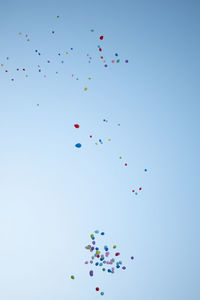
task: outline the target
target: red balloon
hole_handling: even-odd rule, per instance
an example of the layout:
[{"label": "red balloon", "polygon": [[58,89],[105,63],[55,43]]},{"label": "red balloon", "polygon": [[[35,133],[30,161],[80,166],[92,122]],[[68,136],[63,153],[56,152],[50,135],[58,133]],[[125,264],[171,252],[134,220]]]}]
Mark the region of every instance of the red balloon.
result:
[{"label": "red balloon", "polygon": [[99,49],[100,53],[102,50],[100,47]]},{"label": "red balloon", "polygon": [[96,287],[96,291],[99,291],[99,287]]},{"label": "red balloon", "polygon": [[79,128],[80,127],[79,124],[74,124],[74,125],[75,128]]},{"label": "red balloon", "polygon": [[104,36],[100,36],[100,40],[103,40]]},{"label": "red balloon", "polygon": [[125,163],[125,166],[127,166],[127,163]]}]

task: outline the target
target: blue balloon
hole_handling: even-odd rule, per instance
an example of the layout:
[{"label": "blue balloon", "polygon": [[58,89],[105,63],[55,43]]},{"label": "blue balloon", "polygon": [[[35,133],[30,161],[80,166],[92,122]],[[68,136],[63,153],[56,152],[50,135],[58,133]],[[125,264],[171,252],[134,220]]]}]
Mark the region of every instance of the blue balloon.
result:
[{"label": "blue balloon", "polygon": [[80,148],[83,146],[79,143],[78,142],[75,146],[75,147]]}]

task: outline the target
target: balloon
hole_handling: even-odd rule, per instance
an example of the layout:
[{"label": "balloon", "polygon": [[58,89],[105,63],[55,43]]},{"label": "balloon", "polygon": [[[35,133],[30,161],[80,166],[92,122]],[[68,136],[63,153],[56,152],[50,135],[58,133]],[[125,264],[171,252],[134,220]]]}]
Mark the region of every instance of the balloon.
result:
[{"label": "balloon", "polygon": [[79,143],[78,142],[75,146],[75,147],[80,148],[83,146]]}]

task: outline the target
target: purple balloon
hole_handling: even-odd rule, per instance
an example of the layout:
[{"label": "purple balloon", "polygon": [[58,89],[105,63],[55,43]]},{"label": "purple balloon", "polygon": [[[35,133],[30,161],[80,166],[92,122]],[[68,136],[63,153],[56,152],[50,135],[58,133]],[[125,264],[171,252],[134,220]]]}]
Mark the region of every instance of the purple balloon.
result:
[{"label": "purple balloon", "polygon": [[132,261],[134,258],[134,256],[131,256]]},{"label": "purple balloon", "polygon": [[124,266],[121,268],[124,270],[126,270],[126,267]]},{"label": "purple balloon", "polygon": [[92,278],[93,274],[93,270],[90,270],[89,274]]}]

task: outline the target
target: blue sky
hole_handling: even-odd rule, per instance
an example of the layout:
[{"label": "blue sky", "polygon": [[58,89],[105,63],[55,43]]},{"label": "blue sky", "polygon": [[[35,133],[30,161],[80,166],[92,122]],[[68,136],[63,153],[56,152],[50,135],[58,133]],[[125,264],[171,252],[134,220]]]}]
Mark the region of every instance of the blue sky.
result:
[{"label": "blue sky", "polygon": [[[1,4],[1,36],[0,59],[1,104],[0,115],[1,164],[0,171],[0,298],[4,300],[15,300],[96,299],[101,296],[94,290],[97,285],[104,291],[104,299],[171,300],[199,299],[199,254],[200,250],[199,229],[200,225],[199,216],[199,100],[200,6],[199,1],[54,1],[36,1],[32,2],[22,1],[8,1]],[[117,245],[127,269],[111,275],[96,270],[93,279],[88,276],[89,267],[83,264],[89,255],[84,248],[88,243],[90,234],[97,229],[106,232],[102,244]],[[108,69],[99,59],[98,45],[102,46]],[[111,64],[115,53],[119,53],[120,63]],[[142,191],[136,196],[131,191],[140,187]],[[82,143],[81,150],[74,147],[75,143]],[[94,145],[101,138],[104,145]],[[76,123],[80,124],[79,130],[72,127]],[[69,279],[71,274],[75,274],[76,280]],[[103,41],[98,40],[100,35],[105,36]],[[89,64],[87,54],[93,58]],[[26,42],[25,33],[31,41]],[[129,260],[131,255],[135,257],[134,261]],[[40,57],[34,50],[40,51]],[[109,123],[103,122],[104,117]]]}]

